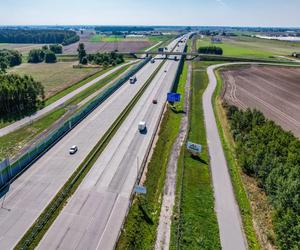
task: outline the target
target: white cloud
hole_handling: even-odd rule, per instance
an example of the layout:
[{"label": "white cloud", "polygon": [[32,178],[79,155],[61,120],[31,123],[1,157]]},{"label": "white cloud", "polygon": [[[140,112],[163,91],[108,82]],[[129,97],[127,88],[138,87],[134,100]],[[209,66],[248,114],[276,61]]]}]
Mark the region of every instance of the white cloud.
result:
[{"label": "white cloud", "polygon": [[225,2],[222,0],[216,0],[218,3],[224,6],[225,6]]}]

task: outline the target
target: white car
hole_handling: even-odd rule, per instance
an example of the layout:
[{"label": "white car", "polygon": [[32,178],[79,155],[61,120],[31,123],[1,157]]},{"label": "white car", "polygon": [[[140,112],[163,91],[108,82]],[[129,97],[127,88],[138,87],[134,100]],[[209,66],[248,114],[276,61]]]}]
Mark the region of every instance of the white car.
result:
[{"label": "white car", "polygon": [[69,150],[70,155],[71,154],[75,154],[78,150],[78,147],[75,145],[73,145]]},{"label": "white car", "polygon": [[136,76],[134,76],[129,79],[131,80],[129,80],[131,84],[134,84],[137,80]]}]

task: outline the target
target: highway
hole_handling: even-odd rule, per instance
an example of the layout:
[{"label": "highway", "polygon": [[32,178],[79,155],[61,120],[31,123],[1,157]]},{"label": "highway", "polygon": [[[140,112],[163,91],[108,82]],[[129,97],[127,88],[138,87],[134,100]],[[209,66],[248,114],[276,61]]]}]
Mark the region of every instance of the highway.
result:
[{"label": "highway", "polygon": [[[0,210],[0,249],[12,249],[18,242],[24,234],[34,222],[56,194],[108,129],[140,89],[150,76],[159,66],[162,61],[158,60],[154,63],[149,63],[145,66],[136,74],[138,81],[134,84],[126,83],[120,88],[100,106],[95,110],[45,154],[39,159],[35,163],[10,185],[7,193],[1,195],[1,200],[2,206]],[[75,155],[69,155],[68,149],[74,144],[78,146],[79,150]],[[171,47],[175,46],[176,40],[169,45]]]},{"label": "highway", "polygon": [[84,90],[113,73],[125,66],[128,65],[135,63],[138,60],[134,60],[118,66],[112,69],[87,83],[68,94],[58,100],[38,111],[34,114],[30,116],[28,116],[9,125],[0,129],[0,137],[10,133],[27,125],[41,118],[48,113],[61,106],[67,101],[79,93]]},{"label": "highway", "polygon": [[[179,65],[179,61],[169,60],[162,67],[138,102],[127,117],[112,139],[67,204],[54,223],[50,228],[39,245],[37,249],[103,249],[108,250],[114,248],[117,239],[130,203],[130,197],[143,161],[151,144],[152,139],[156,132],[156,127],[165,104],[167,92],[171,89]],[[143,120],[147,122],[147,133],[141,133],[138,130],[138,123]],[[175,49],[183,51],[184,45],[183,44]],[[152,103],[152,99],[158,99],[157,105]]]}]

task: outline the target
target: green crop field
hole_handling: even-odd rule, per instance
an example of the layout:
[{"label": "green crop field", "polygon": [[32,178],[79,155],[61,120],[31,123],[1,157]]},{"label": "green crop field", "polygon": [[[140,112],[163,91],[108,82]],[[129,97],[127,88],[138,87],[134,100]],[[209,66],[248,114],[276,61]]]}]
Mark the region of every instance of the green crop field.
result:
[{"label": "green crop field", "polygon": [[142,38],[136,37],[123,38],[125,37],[123,36],[112,36],[98,35],[94,35],[90,37],[89,41],[92,42],[115,42],[132,41],[147,41],[149,40],[145,37],[140,37]]},{"label": "green crop field", "polygon": [[115,42],[134,41],[148,41],[154,44],[155,43],[157,43],[161,41],[166,41],[175,37],[174,35],[162,35],[156,36],[138,37],[128,37],[124,38],[124,36],[114,36],[98,35],[94,35],[90,37],[89,41],[92,42]]},{"label": "green crop field", "polygon": [[214,45],[223,48],[223,56],[242,56],[254,58],[254,57],[263,58],[268,58],[276,56],[289,56],[294,52],[300,50],[300,43],[294,42],[288,42],[272,40],[262,39],[252,37],[242,36],[237,36],[239,37],[224,38],[222,43],[218,44],[212,44],[208,38],[199,39],[197,43],[197,47],[204,46]]},{"label": "green crop field", "polygon": [[42,83],[45,88],[46,99],[56,94],[64,89],[85,78],[101,70],[102,69],[96,68],[73,68],[74,62],[57,62],[59,63],[49,64],[44,63],[36,64],[31,64],[25,63],[13,68],[9,69],[9,73],[14,73],[22,75],[30,75],[36,80]]}]

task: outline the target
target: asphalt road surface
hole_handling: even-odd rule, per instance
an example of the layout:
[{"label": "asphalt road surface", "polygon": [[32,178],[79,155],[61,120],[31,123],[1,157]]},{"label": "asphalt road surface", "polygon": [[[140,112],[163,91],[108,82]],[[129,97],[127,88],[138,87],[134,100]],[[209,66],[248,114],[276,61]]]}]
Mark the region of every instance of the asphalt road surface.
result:
[{"label": "asphalt road surface", "polygon": [[209,79],[209,84],[203,96],[203,104],[205,123],[210,159],[210,164],[212,175],[215,198],[215,207],[220,231],[221,245],[223,250],[238,250],[247,249],[247,245],[244,236],[239,209],[236,202],[226,161],[220,139],[212,105],[212,97],[217,84],[216,78],[214,74],[214,69],[219,66],[212,66],[208,67],[207,71]]},{"label": "asphalt road surface", "polygon": [[[46,234],[37,249],[103,249],[108,250],[114,248],[117,239],[124,219],[130,203],[130,196],[135,185],[138,172],[140,170],[142,161],[146,155],[152,139],[156,131],[156,127],[165,104],[167,94],[170,90],[175,79],[177,70],[179,65],[179,61],[169,60],[162,67],[138,102],[127,117],[115,135],[107,146],[70,200]],[[147,128],[147,133],[140,133],[138,130],[138,123],[146,120]],[[157,105],[152,103],[152,99],[158,99]],[[175,50],[181,50],[185,47],[183,44]]]},{"label": "asphalt road surface", "polygon": [[[136,75],[138,81],[134,84],[126,83],[120,88],[109,98],[62,139],[9,186],[9,190],[1,195],[0,222],[0,249],[12,249],[34,222],[56,194],[97,143],[139,90],[149,77],[158,67],[162,61],[158,60],[154,63],[147,63]],[[76,154],[71,156],[68,151],[70,147],[75,144],[79,149]],[[176,41],[173,41],[170,46],[175,46]]]},{"label": "asphalt road surface", "polygon": [[133,63],[137,61],[135,60],[134,60],[118,66],[87,83],[68,94],[53,103],[38,111],[34,114],[30,116],[24,118],[9,125],[5,127],[0,129],[0,137],[10,133],[25,126],[42,117],[48,113],[56,108],[57,108],[62,105],[67,101],[82,91],[113,73],[125,66]]}]

